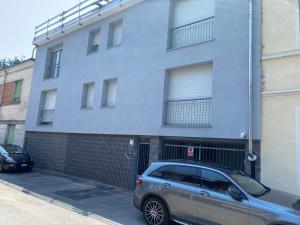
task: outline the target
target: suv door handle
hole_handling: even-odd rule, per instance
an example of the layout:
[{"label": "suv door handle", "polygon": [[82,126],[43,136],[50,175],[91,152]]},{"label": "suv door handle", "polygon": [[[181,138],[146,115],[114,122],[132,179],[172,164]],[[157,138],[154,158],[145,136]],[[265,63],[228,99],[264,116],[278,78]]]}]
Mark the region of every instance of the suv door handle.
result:
[{"label": "suv door handle", "polygon": [[205,191],[203,191],[199,192],[200,195],[205,197],[209,197],[211,195],[209,193]]},{"label": "suv door handle", "polygon": [[163,186],[165,188],[170,188],[172,186],[170,184],[166,183],[164,183]]}]

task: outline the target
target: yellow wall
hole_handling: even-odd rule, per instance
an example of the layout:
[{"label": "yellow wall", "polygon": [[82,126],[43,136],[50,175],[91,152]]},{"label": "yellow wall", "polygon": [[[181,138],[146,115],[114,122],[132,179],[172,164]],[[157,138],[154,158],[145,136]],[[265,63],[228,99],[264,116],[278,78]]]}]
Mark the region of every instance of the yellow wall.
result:
[{"label": "yellow wall", "polygon": [[299,25],[299,7],[298,0],[262,0],[263,13],[262,17],[263,45],[262,68],[263,73],[262,78],[262,91],[261,122],[261,172],[262,182],[271,187],[277,189],[300,195],[300,184],[298,180],[300,179],[300,144],[300,125],[300,55],[299,42],[300,38]]},{"label": "yellow wall", "polygon": [[297,174],[297,169],[300,165],[300,163],[297,159],[296,132],[297,108],[300,108],[300,94],[293,94],[295,95],[271,96],[264,96],[262,99],[262,122],[261,161],[262,169],[261,167],[262,182],[271,187],[277,189],[300,195],[300,186],[297,185],[297,178],[300,174]]},{"label": "yellow wall", "polygon": [[262,18],[263,26],[262,30],[263,36],[263,55],[284,51],[288,51],[293,50],[299,47],[299,15],[298,0],[262,0]]}]

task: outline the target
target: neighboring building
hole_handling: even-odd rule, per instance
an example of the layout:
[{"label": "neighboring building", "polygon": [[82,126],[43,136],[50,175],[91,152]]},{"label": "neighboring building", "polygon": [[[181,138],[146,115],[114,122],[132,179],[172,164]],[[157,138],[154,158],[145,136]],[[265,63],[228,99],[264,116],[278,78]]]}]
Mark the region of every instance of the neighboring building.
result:
[{"label": "neighboring building", "polygon": [[[38,166],[49,168],[77,176],[89,178],[113,185],[132,189],[136,175],[141,173],[152,162],[159,159],[186,159],[215,162],[248,169],[247,157],[248,108],[249,2],[244,0],[121,0],[114,0],[103,6],[106,1],[88,1],[68,11],[37,27],[34,43],[38,46],[28,115],[26,123],[27,150],[32,154]],[[260,0],[254,0],[254,39],[253,43],[254,93],[254,129],[253,133],[255,150],[259,156],[260,146],[259,117],[260,101]],[[259,160],[256,168],[259,176]],[[84,5],[93,3],[87,9]],[[86,10],[78,12],[78,8]]]},{"label": "neighboring building", "polygon": [[29,59],[24,61],[19,64],[12,66],[6,69],[0,70],[0,143],[16,144],[22,146],[23,146],[25,133],[25,122],[28,105],[28,101],[31,84],[32,75],[33,71],[34,59]]},{"label": "neighboring building", "polygon": [[263,0],[263,14],[263,50],[262,63],[263,67],[262,90],[262,141],[261,145],[262,157],[262,181],[275,188],[300,195],[300,51],[299,0],[280,0],[276,1],[270,0]]}]

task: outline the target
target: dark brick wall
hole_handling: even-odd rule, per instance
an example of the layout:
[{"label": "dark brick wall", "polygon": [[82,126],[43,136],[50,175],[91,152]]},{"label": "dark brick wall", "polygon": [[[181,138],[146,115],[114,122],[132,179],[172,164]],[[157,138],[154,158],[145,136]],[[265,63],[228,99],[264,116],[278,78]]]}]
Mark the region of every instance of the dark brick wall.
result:
[{"label": "dark brick wall", "polygon": [[34,160],[37,167],[50,169],[58,171],[63,172],[64,170],[66,151],[68,139],[68,135],[61,133],[49,133],[43,132],[45,133],[33,132],[26,132],[25,141],[25,146],[26,150],[30,153]]}]

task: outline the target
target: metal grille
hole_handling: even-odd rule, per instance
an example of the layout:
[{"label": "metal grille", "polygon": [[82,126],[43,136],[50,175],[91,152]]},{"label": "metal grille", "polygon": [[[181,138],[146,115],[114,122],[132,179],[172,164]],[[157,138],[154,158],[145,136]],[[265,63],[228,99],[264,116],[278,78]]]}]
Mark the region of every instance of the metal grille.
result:
[{"label": "metal grille", "polygon": [[191,126],[209,126],[211,122],[211,104],[212,98],[205,98],[203,99],[186,100],[166,101],[166,111],[165,124],[168,125]]},{"label": "metal grille", "polygon": [[171,29],[171,48],[178,48],[186,46],[203,42],[211,40],[214,38],[214,23],[215,17],[211,17],[206,19],[195,22]]},{"label": "metal grille", "polygon": [[164,141],[162,154],[161,157],[162,160],[189,160],[203,162],[214,163],[233,167],[239,169],[244,169],[244,165],[245,153],[246,148],[245,144],[225,143],[224,144],[218,143],[198,143],[192,142],[176,141],[168,140]]},{"label": "metal grille", "polygon": [[142,175],[145,172],[149,165],[149,160],[150,144],[148,143],[140,143],[139,147],[138,158],[138,169],[137,173],[138,175]]},{"label": "metal grille", "polygon": [[47,73],[45,77],[46,78],[52,78],[57,77],[59,76],[60,64],[56,64],[52,66],[48,66]]},{"label": "metal grille", "polygon": [[53,124],[54,110],[41,110],[40,115],[40,124],[43,125],[51,125]]}]

